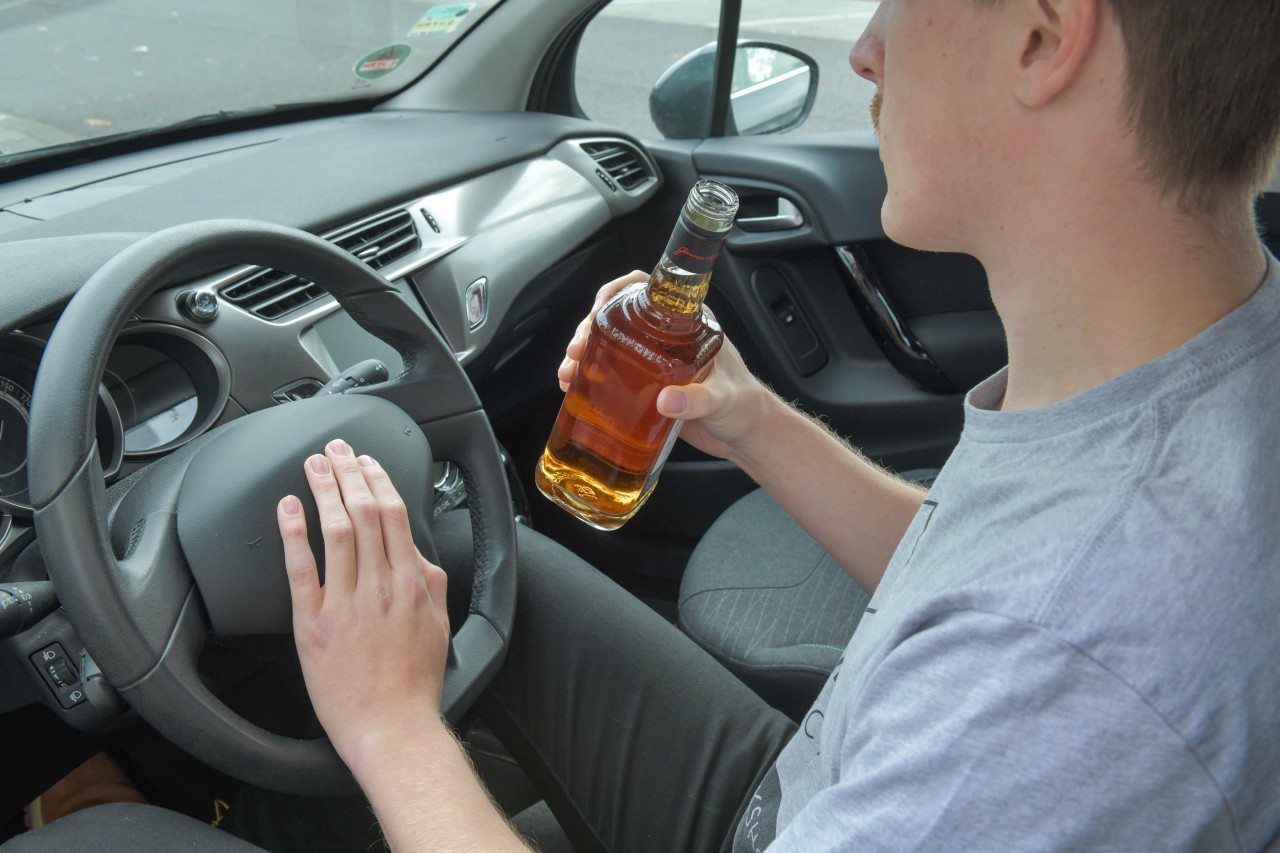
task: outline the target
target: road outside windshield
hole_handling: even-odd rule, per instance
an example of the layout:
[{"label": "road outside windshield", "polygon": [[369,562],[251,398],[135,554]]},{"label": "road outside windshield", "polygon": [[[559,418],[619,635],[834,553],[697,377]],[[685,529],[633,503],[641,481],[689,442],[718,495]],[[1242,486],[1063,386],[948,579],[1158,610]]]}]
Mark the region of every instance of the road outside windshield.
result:
[{"label": "road outside windshield", "polygon": [[420,2],[416,0],[0,0],[0,157],[74,141],[164,126],[202,115],[255,109],[280,104],[335,101],[389,94],[411,82],[500,0],[457,3]]}]

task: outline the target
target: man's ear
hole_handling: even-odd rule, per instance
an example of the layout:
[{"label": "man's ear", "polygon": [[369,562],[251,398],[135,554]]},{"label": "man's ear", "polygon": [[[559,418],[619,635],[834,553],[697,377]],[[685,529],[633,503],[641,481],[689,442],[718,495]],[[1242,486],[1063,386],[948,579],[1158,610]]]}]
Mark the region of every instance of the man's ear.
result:
[{"label": "man's ear", "polygon": [[1076,79],[1096,42],[1104,0],[1016,0],[1021,11],[1018,38],[1019,52],[1015,95],[1023,105],[1032,108],[1044,105],[1068,88]]}]

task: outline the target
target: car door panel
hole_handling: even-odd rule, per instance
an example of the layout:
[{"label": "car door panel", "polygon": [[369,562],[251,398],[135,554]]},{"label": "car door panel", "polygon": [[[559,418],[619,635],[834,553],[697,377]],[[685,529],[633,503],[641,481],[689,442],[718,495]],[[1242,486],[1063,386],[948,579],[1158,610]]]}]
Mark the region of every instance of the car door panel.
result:
[{"label": "car door panel", "polygon": [[[725,138],[702,141],[680,162],[687,145],[651,144],[673,187],[682,187],[698,176],[719,178],[738,188],[747,200],[749,217],[785,198],[802,216],[800,226],[768,231],[734,231],[716,274],[709,302],[750,364],[778,392],[825,419],[873,456],[899,469],[936,466],[944,461],[958,436],[961,423],[961,393],[1004,363],[1004,341],[979,264],[964,256],[924,254],[888,242],[879,223],[886,182],[873,137],[854,133],[768,139]],[[862,257],[892,315],[909,341],[929,354],[929,365],[913,371],[886,332],[883,314],[861,290],[841,256],[848,249]]]},{"label": "car door panel", "polygon": [[1007,361],[1003,329],[990,298],[985,272],[974,258],[960,254],[919,252],[885,239],[836,248],[854,288],[853,298],[864,306],[863,316],[881,344],[887,358],[925,388],[940,391],[966,390],[999,369]]}]

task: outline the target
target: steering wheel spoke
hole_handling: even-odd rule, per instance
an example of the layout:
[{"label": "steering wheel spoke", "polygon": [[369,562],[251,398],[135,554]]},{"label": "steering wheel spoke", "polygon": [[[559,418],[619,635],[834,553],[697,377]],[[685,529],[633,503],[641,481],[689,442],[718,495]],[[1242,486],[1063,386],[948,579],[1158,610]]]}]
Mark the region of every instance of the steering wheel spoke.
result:
[{"label": "steering wheel spoke", "polygon": [[[167,644],[175,629],[179,613],[194,584],[179,541],[175,511],[163,509],[146,514],[135,524],[128,549],[116,565],[119,576],[118,589],[130,612],[150,614],[151,625],[147,625],[143,630]],[[157,660],[164,647],[157,645],[155,649]]]},{"label": "steering wheel spoke", "polygon": [[86,518],[103,519],[106,501],[101,470],[92,454],[53,500],[36,512],[42,555],[48,565],[92,565],[99,568],[73,589],[58,585],[61,604],[106,675],[115,684],[127,684],[139,678],[157,662],[170,641],[180,610],[193,585],[178,543],[172,510],[159,509],[139,519],[125,560],[119,563],[107,536],[85,536]]},{"label": "steering wheel spoke", "polygon": [[304,795],[331,795],[358,792],[358,787],[327,739],[299,740],[272,733],[244,719],[210,692],[198,672],[197,662],[208,631],[196,593],[192,591],[180,612],[171,643],[159,662],[141,679],[121,689],[122,696],[136,708],[147,708],[148,719],[175,744],[197,757],[208,749],[207,743],[235,743],[242,762],[252,763],[256,768],[253,782],[262,786]]}]

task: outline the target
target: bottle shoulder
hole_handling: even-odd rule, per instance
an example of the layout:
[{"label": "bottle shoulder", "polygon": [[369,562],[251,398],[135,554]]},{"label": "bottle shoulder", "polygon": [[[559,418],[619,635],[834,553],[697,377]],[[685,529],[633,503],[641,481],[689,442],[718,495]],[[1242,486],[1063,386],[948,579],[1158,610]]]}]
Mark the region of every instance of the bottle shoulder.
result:
[{"label": "bottle shoulder", "polygon": [[592,337],[597,345],[599,359],[619,358],[637,365],[647,365],[644,370],[664,377],[676,385],[692,380],[709,364],[721,347],[724,335],[710,317],[687,323],[686,334],[675,334],[652,326],[644,319],[628,311],[628,306],[621,304],[599,312]]},{"label": "bottle shoulder", "polygon": [[626,288],[601,308],[595,317],[595,326],[612,334],[625,333],[648,340],[692,343],[722,336],[723,332],[715,318],[702,306],[697,313],[690,315],[678,315],[648,301],[644,282]]}]

